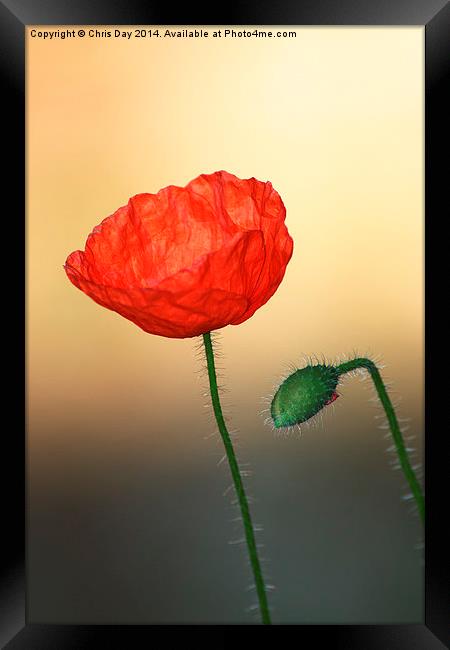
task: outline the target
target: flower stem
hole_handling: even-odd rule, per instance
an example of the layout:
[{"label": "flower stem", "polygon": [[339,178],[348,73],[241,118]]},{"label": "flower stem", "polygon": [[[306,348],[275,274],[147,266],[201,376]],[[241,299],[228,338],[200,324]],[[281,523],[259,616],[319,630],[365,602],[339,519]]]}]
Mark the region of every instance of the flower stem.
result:
[{"label": "flower stem", "polygon": [[215,366],[214,355],[210,332],[203,335],[212,404],[217,424],[224,444],[227,457],[242,516],[246,541],[257,592],[263,625],[271,623],[265,586],[262,574],[248,502],[236,457],[229,433],[226,426],[220,403]]},{"label": "flower stem", "polygon": [[339,375],[358,369],[363,368],[367,370],[370,374],[387,417],[401,467],[408,482],[418,508],[419,514],[423,524],[425,523],[425,508],[424,497],[420,485],[412,468],[410,463],[394,408],[387,392],[379,371],[374,363],[370,360],[366,358],[357,358],[338,365],[336,369]]}]

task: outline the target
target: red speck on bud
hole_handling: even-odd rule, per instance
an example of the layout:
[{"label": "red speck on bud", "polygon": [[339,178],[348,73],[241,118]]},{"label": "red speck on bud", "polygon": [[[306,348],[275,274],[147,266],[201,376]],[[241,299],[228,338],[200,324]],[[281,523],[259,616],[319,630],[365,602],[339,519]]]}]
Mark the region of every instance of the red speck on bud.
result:
[{"label": "red speck on bud", "polygon": [[332,396],[330,398],[326,403],[325,401],[325,406],[330,404],[336,400],[339,396],[336,392],[333,392]]}]

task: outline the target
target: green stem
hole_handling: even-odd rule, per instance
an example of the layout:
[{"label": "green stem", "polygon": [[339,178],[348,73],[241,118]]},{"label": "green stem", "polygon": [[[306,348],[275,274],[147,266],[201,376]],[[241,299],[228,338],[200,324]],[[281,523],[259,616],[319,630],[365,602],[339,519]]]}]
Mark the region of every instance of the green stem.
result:
[{"label": "green stem", "polygon": [[248,551],[255,581],[263,625],[271,623],[265,586],[262,574],[248,502],[240,473],[239,467],[233,447],[224,419],[219,397],[213,350],[210,332],[203,335],[212,404],[216,420],[225,448],[242,516]]},{"label": "green stem", "polygon": [[389,397],[378,369],[372,361],[366,358],[356,358],[356,359],[339,364],[336,368],[338,376],[357,369],[363,368],[367,370],[371,376],[380,400],[384,408],[389,424],[396,448],[400,464],[416,502],[421,520],[424,525],[425,521],[425,508],[424,497],[419,483],[411,466],[405,446],[394,408]]}]

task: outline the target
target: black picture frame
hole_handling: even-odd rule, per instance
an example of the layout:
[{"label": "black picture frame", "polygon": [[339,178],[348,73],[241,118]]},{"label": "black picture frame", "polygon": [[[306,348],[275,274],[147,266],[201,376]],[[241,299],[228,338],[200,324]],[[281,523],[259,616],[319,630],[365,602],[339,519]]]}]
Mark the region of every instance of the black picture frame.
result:
[{"label": "black picture frame", "polygon": [[[48,625],[28,624],[26,611],[26,543],[25,542],[26,487],[25,388],[25,29],[27,25],[142,24],[143,25],[420,25],[425,27],[425,216],[427,261],[434,232],[444,215],[446,180],[445,166],[439,162],[446,154],[444,116],[449,114],[444,91],[450,65],[450,5],[442,0],[327,0],[271,3],[251,1],[200,9],[196,6],[177,7],[174,13],[167,4],[144,3],[141,0],[115,0],[114,4],[84,1],[74,3],[69,0],[9,0],[0,4],[0,66],[3,85],[4,235],[3,311],[6,330],[4,351],[11,351],[8,367],[3,354],[4,389],[2,499],[3,545],[0,583],[0,642],[9,650],[128,648],[157,645],[157,632],[163,633],[164,644],[198,647],[202,643],[224,645],[233,626],[212,626],[212,635],[198,634],[194,629],[201,626],[175,626],[169,634],[167,626]],[[439,405],[446,405],[446,382],[435,382],[430,390],[431,377],[435,377],[436,362],[430,352],[431,341],[426,327],[426,439],[425,440],[425,486],[427,495],[425,607],[424,625],[295,626],[295,641],[301,648],[323,645],[337,649],[436,650],[450,646],[450,610],[448,606],[450,590],[445,476],[449,474],[446,466],[446,430],[437,427]],[[426,268],[426,321],[429,322],[431,305],[428,291],[434,283]],[[5,261],[7,252],[13,253],[9,262]],[[253,634],[260,626],[250,626]]]}]

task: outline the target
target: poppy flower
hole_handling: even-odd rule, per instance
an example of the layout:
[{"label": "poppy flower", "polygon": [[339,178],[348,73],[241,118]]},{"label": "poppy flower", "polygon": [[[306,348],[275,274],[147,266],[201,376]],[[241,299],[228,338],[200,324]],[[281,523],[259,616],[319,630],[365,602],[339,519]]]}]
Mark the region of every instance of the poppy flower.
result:
[{"label": "poppy flower", "polygon": [[210,174],[202,174],[183,187],[169,186],[154,194],[144,193],[132,197],[127,204],[102,221],[88,236],[84,251],[76,251],[69,255],[64,268],[71,282],[99,304],[122,315],[147,332],[173,338],[193,337],[231,324],[236,325],[245,321],[272,296],[280,284],[293,251],[293,242],[284,223],[286,211],[282,200],[270,182],[262,182],[252,178],[243,180],[223,170]]}]

